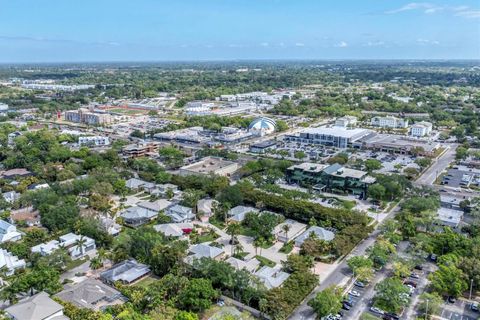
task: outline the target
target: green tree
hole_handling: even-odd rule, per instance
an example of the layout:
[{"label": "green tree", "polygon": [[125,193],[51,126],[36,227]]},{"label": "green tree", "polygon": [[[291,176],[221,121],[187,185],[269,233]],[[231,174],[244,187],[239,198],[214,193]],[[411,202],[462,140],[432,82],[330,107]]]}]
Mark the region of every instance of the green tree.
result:
[{"label": "green tree", "polygon": [[443,300],[442,297],[435,293],[430,293],[426,292],[420,295],[420,301],[419,306],[418,308],[421,313],[426,316],[430,319],[432,315],[439,314],[441,311],[441,305],[443,304]]},{"label": "green tree", "polygon": [[308,302],[308,305],[313,308],[317,316],[317,319],[321,319],[326,316],[332,314],[334,315],[338,313],[342,307],[342,293],[340,288],[334,287],[330,287],[318,293],[313,299]]},{"label": "green tree", "polygon": [[381,169],[382,167],[382,162],[376,159],[366,159],[364,163],[365,168],[368,172],[372,172],[372,171]]},{"label": "green tree", "polygon": [[457,297],[463,292],[468,289],[468,284],[462,271],[454,265],[440,265],[438,270],[428,276],[431,283],[432,289],[441,295],[447,295]]},{"label": "green tree", "polygon": [[374,305],[379,308],[388,312],[397,313],[402,307],[407,305],[409,302],[407,297],[409,292],[408,288],[403,285],[402,281],[397,278],[386,278],[376,285],[375,288],[376,293],[374,297]]},{"label": "green tree", "polygon": [[218,292],[214,289],[213,289],[211,281],[207,279],[192,279],[185,288],[181,290],[177,298],[178,304],[181,309],[189,310],[196,312],[201,312],[207,309],[211,306],[213,300],[218,297]]},{"label": "green tree", "polygon": [[386,191],[385,187],[380,184],[377,183],[372,185],[368,188],[368,196],[375,200],[381,200],[385,198]]}]

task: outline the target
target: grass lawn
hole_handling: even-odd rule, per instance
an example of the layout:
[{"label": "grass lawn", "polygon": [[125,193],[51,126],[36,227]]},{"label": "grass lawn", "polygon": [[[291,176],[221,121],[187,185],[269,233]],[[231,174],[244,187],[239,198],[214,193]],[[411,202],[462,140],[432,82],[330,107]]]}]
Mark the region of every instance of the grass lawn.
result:
[{"label": "grass lawn", "polygon": [[159,279],[151,275],[144,278],[135,284],[135,286],[143,287],[147,287],[148,285],[157,281]]},{"label": "grass lawn", "polygon": [[360,318],[360,320],[379,320],[382,319],[369,313],[363,313]]},{"label": "grass lawn", "polygon": [[292,241],[288,241],[290,242],[285,243],[279,251],[279,252],[287,254],[291,252],[292,251],[294,247],[294,242]]},{"label": "grass lawn", "polygon": [[233,257],[241,260],[245,260],[243,259],[250,253],[246,252],[241,252],[234,254]]},{"label": "grass lawn", "polygon": [[215,226],[221,230],[223,230],[225,227],[226,226],[225,223],[215,219],[213,217],[209,219],[209,223],[210,223]]},{"label": "grass lawn", "polygon": [[255,256],[255,257],[260,263],[261,268],[263,266],[275,267],[276,263],[262,256],[258,255]]},{"label": "grass lawn", "polygon": [[69,261],[66,265],[66,270],[70,270],[74,268],[79,266],[89,260],[88,258],[89,257],[85,258]]},{"label": "grass lawn", "polygon": [[202,243],[207,242],[211,242],[215,240],[219,237],[217,234],[209,232],[207,232],[205,233],[200,235],[196,234],[191,235],[190,238],[191,242],[194,244]]}]

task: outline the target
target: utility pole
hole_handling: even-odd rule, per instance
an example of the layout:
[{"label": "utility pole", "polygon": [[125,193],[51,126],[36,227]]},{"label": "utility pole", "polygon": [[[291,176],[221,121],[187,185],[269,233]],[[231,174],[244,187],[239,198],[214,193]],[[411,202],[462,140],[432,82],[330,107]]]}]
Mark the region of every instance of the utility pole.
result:
[{"label": "utility pole", "polygon": [[470,286],[469,299],[471,302],[472,296],[473,284],[473,280],[475,279],[471,279]]}]

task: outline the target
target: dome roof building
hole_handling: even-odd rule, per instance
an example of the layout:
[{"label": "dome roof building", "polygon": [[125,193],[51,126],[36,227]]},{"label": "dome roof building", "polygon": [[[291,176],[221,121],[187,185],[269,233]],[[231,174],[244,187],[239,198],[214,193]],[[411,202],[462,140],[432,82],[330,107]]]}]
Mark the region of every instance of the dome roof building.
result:
[{"label": "dome roof building", "polygon": [[272,119],[266,117],[262,117],[254,120],[250,123],[249,127],[249,131],[257,134],[261,136],[262,136],[273,133],[275,131],[276,127],[276,122]]}]

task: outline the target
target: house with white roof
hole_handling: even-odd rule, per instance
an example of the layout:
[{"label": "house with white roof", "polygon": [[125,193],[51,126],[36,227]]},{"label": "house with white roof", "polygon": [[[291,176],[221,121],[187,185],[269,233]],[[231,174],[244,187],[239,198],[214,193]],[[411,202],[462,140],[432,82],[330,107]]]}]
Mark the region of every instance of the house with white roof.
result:
[{"label": "house with white roof", "polygon": [[251,273],[255,272],[258,268],[260,266],[260,262],[255,258],[246,261],[238,259],[234,257],[230,257],[225,261],[237,270],[245,270]]},{"label": "house with white roof", "polygon": [[55,240],[51,240],[51,241],[37,245],[31,248],[31,252],[34,253],[38,253],[42,255],[42,256],[46,256],[51,254],[55,251],[60,248],[60,244],[59,241]]},{"label": "house with white roof", "polygon": [[13,224],[11,224],[3,220],[0,220],[0,243],[8,242],[9,241],[13,242],[17,241],[21,239],[22,235]]},{"label": "house with white roof", "polygon": [[104,282],[108,284],[113,284],[118,281],[124,284],[130,284],[141,279],[146,276],[151,272],[150,268],[146,265],[139,263],[135,259],[130,259],[119,263],[113,266],[109,269],[105,271],[100,274],[100,279]]},{"label": "house with white roof", "polygon": [[19,269],[23,269],[26,267],[26,263],[24,259],[18,259],[18,257],[13,255],[13,254],[4,249],[0,249],[0,270],[1,268],[5,268],[7,269],[6,274],[7,276],[12,275],[14,274],[15,270]]},{"label": "house with white roof", "polygon": [[14,191],[10,191],[8,192],[2,193],[2,195],[5,200],[6,201],[11,204],[12,203],[19,199],[21,195],[20,193]]},{"label": "house with white roof", "polygon": [[[286,219],[284,222],[278,225],[274,228],[273,233],[276,237],[278,241],[283,242],[287,242],[293,240],[306,230],[307,226],[307,225],[296,221],[291,219]],[[288,231],[286,232],[285,233],[284,226],[287,225]]]},{"label": "house with white roof", "polygon": [[165,214],[171,218],[174,223],[181,223],[190,222],[195,219],[195,215],[193,212],[192,208],[186,207],[178,204],[174,204],[176,205],[171,206],[165,210]]},{"label": "house with white roof", "polygon": [[295,246],[300,247],[303,243],[304,241],[313,236],[320,240],[329,241],[333,240],[335,236],[333,232],[317,226],[312,226],[307,230],[300,235],[295,239]]},{"label": "house with white roof", "polygon": [[[96,245],[94,240],[86,236],[73,234],[74,233],[69,233],[60,237],[60,246],[66,248],[70,255],[72,259],[76,260],[85,256],[90,252],[96,249]],[[83,244],[77,244],[81,241],[83,241]]]},{"label": "house with white roof", "polygon": [[267,266],[264,266],[253,274],[260,279],[267,289],[271,289],[276,288],[281,286],[286,279],[291,275],[283,271],[282,272],[280,266],[271,267]]}]

